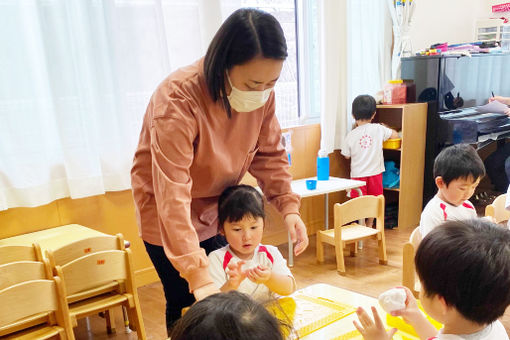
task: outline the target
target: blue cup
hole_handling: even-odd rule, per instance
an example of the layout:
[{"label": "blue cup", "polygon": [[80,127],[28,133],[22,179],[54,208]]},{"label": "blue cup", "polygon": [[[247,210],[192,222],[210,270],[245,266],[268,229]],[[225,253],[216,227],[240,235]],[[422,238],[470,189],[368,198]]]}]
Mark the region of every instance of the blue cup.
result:
[{"label": "blue cup", "polygon": [[317,186],[317,180],[313,179],[308,179],[310,180],[306,180],[306,186],[308,190],[315,190]]}]

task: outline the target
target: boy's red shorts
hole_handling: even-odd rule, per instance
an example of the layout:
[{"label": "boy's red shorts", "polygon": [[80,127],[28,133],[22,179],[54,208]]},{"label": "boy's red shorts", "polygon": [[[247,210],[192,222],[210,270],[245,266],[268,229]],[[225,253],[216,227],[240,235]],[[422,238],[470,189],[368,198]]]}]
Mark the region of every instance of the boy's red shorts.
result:
[{"label": "boy's red shorts", "polygon": [[[365,195],[373,195],[375,196],[383,194],[382,173],[381,174],[366,177],[352,178],[354,180],[358,180],[367,182],[365,186],[360,187],[361,192]],[[359,195],[357,190],[351,190],[350,195],[351,199],[359,196]]]}]

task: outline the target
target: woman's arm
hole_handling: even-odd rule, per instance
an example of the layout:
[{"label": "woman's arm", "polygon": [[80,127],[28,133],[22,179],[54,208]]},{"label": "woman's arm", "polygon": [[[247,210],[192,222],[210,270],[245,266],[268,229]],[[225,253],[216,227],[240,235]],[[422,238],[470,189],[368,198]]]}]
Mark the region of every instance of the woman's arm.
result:
[{"label": "woman's arm", "polygon": [[301,253],[308,247],[308,236],[306,231],[306,227],[300,217],[299,211],[300,201],[300,196],[292,192],[291,185],[292,177],[288,170],[289,168],[286,151],[281,143],[281,131],[280,126],[274,112],[275,108],[274,97],[273,93],[266,104],[265,115],[259,135],[258,142],[259,148],[248,170],[257,180],[268,201],[276,207],[283,216],[285,220],[285,224],[291,236],[292,240],[297,242],[294,251],[296,255]]},{"label": "woman's arm", "polygon": [[152,186],[157,207],[157,211],[161,238],[165,252],[172,264],[189,284],[190,289],[198,299],[219,291],[214,285],[208,271],[208,261],[204,250],[200,248],[198,236],[191,220],[191,194],[192,180],[190,174],[190,168],[193,161],[194,149],[193,143],[198,132],[195,119],[190,104],[190,99],[182,94],[172,94],[171,98],[163,89],[154,95],[149,108],[153,110],[149,124],[150,132],[150,144],[152,172]]}]

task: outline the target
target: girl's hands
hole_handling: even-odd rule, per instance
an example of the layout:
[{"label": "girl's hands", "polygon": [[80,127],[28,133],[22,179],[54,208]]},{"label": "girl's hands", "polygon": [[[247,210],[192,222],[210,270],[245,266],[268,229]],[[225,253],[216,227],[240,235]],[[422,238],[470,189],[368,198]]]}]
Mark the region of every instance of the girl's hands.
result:
[{"label": "girl's hands", "polygon": [[394,328],[387,332],[381,319],[375,307],[371,307],[372,312],[373,316],[373,320],[363,308],[359,307],[356,311],[360,324],[354,319],[353,323],[356,328],[361,334],[365,340],[391,340],[398,329]]},{"label": "girl's hands", "polygon": [[242,266],[244,265],[245,261],[240,261],[236,263],[229,263],[227,267],[228,269],[228,274],[229,278],[227,282],[230,288],[234,290],[238,288],[241,283],[246,277],[246,273],[242,271]]},{"label": "girl's hands", "polygon": [[257,284],[266,282],[270,279],[271,275],[271,269],[267,267],[261,265],[257,265],[259,266],[253,268],[246,271],[246,277]]}]

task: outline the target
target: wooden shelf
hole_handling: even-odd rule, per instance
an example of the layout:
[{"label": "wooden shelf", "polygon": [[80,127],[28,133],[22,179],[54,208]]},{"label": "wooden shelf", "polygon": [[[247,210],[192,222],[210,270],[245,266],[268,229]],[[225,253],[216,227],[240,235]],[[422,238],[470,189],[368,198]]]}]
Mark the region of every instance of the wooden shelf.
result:
[{"label": "wooden shelf", "polygon": [[385,160],[391,160],[395,162],[400,171],[400,184],[399,188],[384,188],[384,192],[388,195],[387,202],[398,200],[398,227],[403,229],[412,228],[418,226],[422,209],[423,189],[423,176],[425,160],[425,152],[427,107],[427,103],[411,103],[409,104],[385,105],[378,105],[374,122],[383,123],[402,131],[402,143],[400,149],[384,149]]}]

